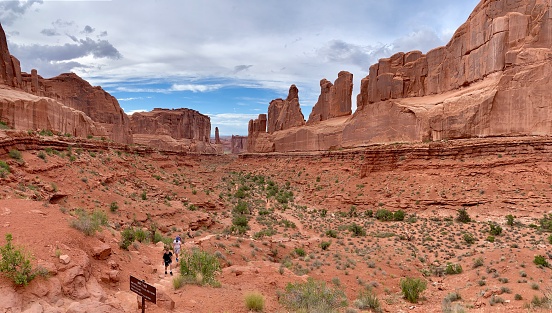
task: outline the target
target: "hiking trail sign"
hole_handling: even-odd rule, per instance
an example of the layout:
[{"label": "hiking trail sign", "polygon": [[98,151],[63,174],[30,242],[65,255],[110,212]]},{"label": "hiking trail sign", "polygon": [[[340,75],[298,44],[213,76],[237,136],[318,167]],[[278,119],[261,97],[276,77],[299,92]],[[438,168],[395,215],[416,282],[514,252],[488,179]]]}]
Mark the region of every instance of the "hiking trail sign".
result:
[{"label": "hiking trail sign", "polygon": [[152,303],[156,304],[156,289],[154,286],[147,284],[144,280],[140,280],[136,278],[131,275],[130,278],[130,290],[135,293],[142,297],[142,312],[145,312],[145,299]]}]

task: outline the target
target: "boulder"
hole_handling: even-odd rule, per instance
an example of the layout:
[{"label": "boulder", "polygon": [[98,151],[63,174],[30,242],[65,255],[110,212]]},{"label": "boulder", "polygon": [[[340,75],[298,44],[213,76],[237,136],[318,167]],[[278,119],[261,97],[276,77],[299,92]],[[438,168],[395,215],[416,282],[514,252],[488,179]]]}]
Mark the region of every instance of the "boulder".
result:
[{"label": "boulder", "polygon": [[108,259],[112,252],[111,247],[111,246],[103,242],[99,241],[98,240],[92,248],[92,254],[93,258],[100,260],[104,260]]}]

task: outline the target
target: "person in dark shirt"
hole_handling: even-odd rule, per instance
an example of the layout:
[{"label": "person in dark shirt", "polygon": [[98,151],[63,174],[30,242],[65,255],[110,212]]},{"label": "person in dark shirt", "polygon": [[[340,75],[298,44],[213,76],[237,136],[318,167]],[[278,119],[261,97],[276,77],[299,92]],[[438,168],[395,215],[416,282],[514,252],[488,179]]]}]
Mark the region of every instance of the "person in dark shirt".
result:
[{"label": "person in dark shirt", "polygon": [[173,255],[168,246],[165,246],[164,251],[163,258],[165,269],[165,274],[167,274],[167,268],[169,268],[171,277],[173,275],[171,265],[172,261],[172,257]]}]

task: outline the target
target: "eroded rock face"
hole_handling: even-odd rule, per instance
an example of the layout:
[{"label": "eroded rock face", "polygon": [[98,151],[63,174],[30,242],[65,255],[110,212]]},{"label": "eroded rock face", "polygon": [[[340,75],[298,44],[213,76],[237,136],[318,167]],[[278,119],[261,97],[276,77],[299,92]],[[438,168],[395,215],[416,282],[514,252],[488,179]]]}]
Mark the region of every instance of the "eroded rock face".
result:
[{"label": "eroded rock face", "polygon": [[11,55],[9,52],[5,32],[0,24],[0,84],[2,84],[13,87],[19,87],[21,84],[21,72],[20,63],[18,59]]},{"label": "eroded rock face", "polygon": [[353,75],[345,70],[339,73],[334,84],[325,79],[321,80],[320,84],[321,88],[321,93],[309,117],[307,124],[310,124],[330,119],[336,117],[352,115],[351,114],[353,83]]},{"label": "eroded rock face", "polygon": [[231,142],[231,152],[234,154],[238,154],[247,151],[248,144],[248,137],[246,136],[240,136],[232,135]]},{"label": "eroded rock face", "polygon": [[[367,77],[362,79],[360,93],[357,97],[357,110],[351,118],[345,120],[339,125],[322,120],[325,111],[315,108],[307,126],[276,131],[264,137],[263,146],[272,144],[276,152],[290,151],[323,150],[384,142],[438,140],[498,136],[552,135],[552,107],[549,100],[552,96],[552,82],[549,77],[552,70],[552,3],[547,0],[482,0],[446,46],[436,48],[424,54],[419,51],[398,53],[371,66]],[[327,99],[322,96],[330,93],[332,86],[328,81],[322,81],[321,103]],[[255,145],[250,145],[250,151],[262,152]]]},{"label": "eroded rock face", "polygon": [[292,85],[289,90],[288,96],[286,100],[280,99],[276,99],[271,102],[268,109],[268,132],[271,133],[291,128],[305,125],[305,120],[300,108],[298,94],[298,90],[296,86]]},{"label": "eroded rock face", "polygon": [[274,152],[274,145],[272,135],[267,133],[267,114],[260,114],[257,119],[249,121],[248,129],[247,150],[249,152],[260,152],[265,153],[270,152]]},{"label": "eroded rock face", "polygon": [[219,131],[218,127],[215,127],[215,144],[220,144],[222,143],[220,139]]},{"label": "eroded rock face", "polygon": [[136,134],[161,135],[167,135],[175,139],[190,139],[209,143],[211,128],[210,118],[194,110],[184,108],[178,109],[164,109],[156,108],[150,112],[144,112],[134,113],[131,117],[132,132]]},{"label": "eroded rock face", "polygon": [[89,135],[96,136],[107,136],[107,130],[93,121],[82,112],[63,105],[63,104],[50,98],[36,96],[17,90],[0,86],[0,120],[4,122],[13,129],[20,130],[35,130],[48,129],[75,136],[84,137]]},{"label": "eroded rock face", "polygon": [[129,117],[124,113],[116,99],[100,87],[91,86],[89,83],[73,73],[66,73],[50,79],[45,79],[39,76],[33,71],[30,77],[26,74],[23,74],[23,86],[27,91],[40,96],[45,96],[56,100],[70,107],[83,112],[107,131],[108,137],[114,141],[127,144],[132,143],[132,136]]}]

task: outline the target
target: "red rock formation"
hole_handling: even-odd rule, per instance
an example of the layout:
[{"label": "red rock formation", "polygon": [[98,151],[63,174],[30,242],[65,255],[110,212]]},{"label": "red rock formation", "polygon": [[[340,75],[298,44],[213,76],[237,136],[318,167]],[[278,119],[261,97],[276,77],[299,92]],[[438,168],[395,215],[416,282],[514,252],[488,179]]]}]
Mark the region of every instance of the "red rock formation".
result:
[{"label": "red rock formation", "polygon": [[0,84],[7,85],[13,87],[19,87],[21,84],[21,70],[19,60],[13,56],[10,55],[4,30],[0,23]]},{"label": "red rock formation", "polygon": [[231,153],[234,154],[238,154],[247,151],[248,147],[247,143],[248,141],[248,137],[246,136],[240,136],[232,135],[231,140]]},{"label": "red rock formation", "polygon": [[249,152],[274,152],[274,146],[273,141],[271,135],[267,133],[267,118],[266,114],[260,114],[257,119],[249,121],[248,131],[247,150]]},{"label": "red rock formation", "polygon": [[17,90],[4,88],[0,87],[0,120],[4,122],[13,129],[20,130],[39,130],[44,129],[53,130],[65,134],[69,134],[80,137],[87,137],[88,135],[99,136],[106,136],[107,132],[104,128],[94,122],[82,112],[68,107],[50,98],[36,96]]},{"label": "red rock formation", "polygon": [[369,75],[361,81],[360,93],[357,98],[357,110],[351,118],[334,121],[330,120],[275,132],[267,140],[274,145],[274,151],[323,150],[342,147],[350,147],[383,142],[437,140],[495,136],[552,135],[552,108],[549,104],[552,97],[552,19],[551,2],[547,0],[482,0],[464,24],[459,28],[446,46],[433,49],[424,55],[419,51],[400,53],[381,60],[370,68]]},{"label": "red rock formation", "polygon": [[299,126],[305,125],[305,120],[300,108],[298,94],[298,90],[295,85],[291,85],[286,100],[280,99],[276,99],[271,102],[268,109],[268,132],[271,133]]},{"label": "red rock formation", "polygon": [[220,138],[219,131],[218,127],[215,127],[215,144],[222,144]]},{"label": "red rock formation", "polygon": [[336,117],[352,115],[351,114],[353,83],[353,75],[345,70],[339,73],[334,85],[326,79],[321,80],[320,84],[321,88],[321,93],[309,117],[307,124],[310,124]]},{"label": "red rock formation", "polygon": [[210,118],[194,110],[185,108],[175,109],[164,109],[156,108],[150,112],[141,112],[135,113],[130,117],[131,121],[131,126],[133,134],[167,135],[175,139],[192,139],[198,141],[209,142],[211,129]]},{"label": "red rock formation", "polygon": [[125,143],[132,143],[132,136],[129,117],[124,113],[116,99],[100,87],[93,87],[89,83],[73,73],[66,73],[50,79],[41,78],[34,69],[31,74],[23,74],[23,89],[37,95],[49,97],[57,100],[67,106],[83,112],[94,121],[106,129],[109,138],[116,142]]}]

